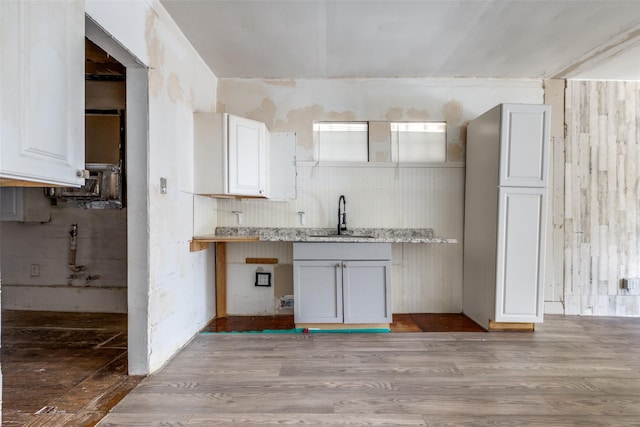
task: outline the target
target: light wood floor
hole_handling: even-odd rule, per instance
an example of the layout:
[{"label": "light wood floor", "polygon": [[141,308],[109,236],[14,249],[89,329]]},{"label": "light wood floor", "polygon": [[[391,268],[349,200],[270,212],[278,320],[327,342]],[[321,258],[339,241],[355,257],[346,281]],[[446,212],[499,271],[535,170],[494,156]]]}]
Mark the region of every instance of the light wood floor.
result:
[{"label": "light wood floor", "polygon": [[179,425],[194,426],[319,425],[456,426],[640,426],[640,319],[548,316],[535,332],[343,334],[288,335],[284,334],[200,334],[159,373],[146,378],[103,419],[99,426],[158,426]]}]

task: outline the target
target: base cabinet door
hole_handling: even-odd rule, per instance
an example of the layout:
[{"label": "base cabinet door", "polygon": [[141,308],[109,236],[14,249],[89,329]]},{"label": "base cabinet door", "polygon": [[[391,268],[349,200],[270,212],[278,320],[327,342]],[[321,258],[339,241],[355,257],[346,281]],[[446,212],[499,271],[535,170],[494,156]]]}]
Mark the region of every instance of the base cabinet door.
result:
[{"label": "base cabinet door", "polygon": [[298,242],[293,244],[294,290],[294,319],[296,323],[334,323],[357,324],[392,323],[391,290],[391,243],[322,243]]},{"label": "base cabinet door", "polygon": [[343,307],[344,323],[392,323],[390,276],[391,261],[343,261]]},{"label": "base cabinet door", "polygon": [[342,265],[341,261],[327,260],[320,261],[294,261],[294,293],[295,297],[294,308],[294,322],[299,323],[343,323],[343,294]]},{"label": "base cabinet door", "polygon": [[536,188],[501,188],[499,192],[500,196],[498,227],[496,294],[496,306],[495,321],[500,322],[541,322],[543,318],[544,298],[543,299],[544,275],[546,215],[546,189]]}]

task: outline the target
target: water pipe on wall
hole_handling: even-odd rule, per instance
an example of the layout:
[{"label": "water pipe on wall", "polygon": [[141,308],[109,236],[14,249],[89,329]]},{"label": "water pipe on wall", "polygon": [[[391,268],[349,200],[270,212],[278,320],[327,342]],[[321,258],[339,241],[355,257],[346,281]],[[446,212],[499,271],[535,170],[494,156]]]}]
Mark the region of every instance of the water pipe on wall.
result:
[{"label": "water pipe on wall", "polygon": [[73,223],[71,229],[70,233],[71,238],[70,243],[69,267],[72,272],[79,272],[84,270],[85,266],[80,266],[76,265],[77,244],[77,240],[78,228],[77,223]]}]

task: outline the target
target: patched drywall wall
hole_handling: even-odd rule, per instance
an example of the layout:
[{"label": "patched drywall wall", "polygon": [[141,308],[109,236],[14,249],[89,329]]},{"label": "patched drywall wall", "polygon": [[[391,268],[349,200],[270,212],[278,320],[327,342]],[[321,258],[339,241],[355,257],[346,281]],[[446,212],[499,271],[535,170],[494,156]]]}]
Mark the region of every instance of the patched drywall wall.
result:
[{"label": "patched drywall wall", "polygon": [[640,84],[636,82],[569,81],[567,86],[566,105],[567,137],[565,147],[565,201],[564,218],[565,258],[564,302],[566,314],[618,316],[640,316],[640,280],[633,282],[633,289],[624,289],[622,279],[640,277],[640,242],[638,238],[640,223],[640,188],[638,122],[640,118]]},{"label": "patched drywall wall", "polygon": [[276,132],[296,132],[298,140],[297,161],[313,160],[313,143],[311,122],[317,121],[447,121],[447,155],[450,162],[464,161],[464,149],[467,122],[500,102],[542,102],[542,85],[540,80],[441,79],[411,78],[391,78],[387,79],[305,79],[283,80],[239,79],[220,79],[218,94],[218,111],[224,111],[265,122],[270,130]]},{"label": "patched drywall wall", "polygon": [[[44,223],[3,222],[1,246],[3,309],[102,312],[127,313],[127,290],[126,210],[90,210],[75,208],[61,208],[51,207],[51,221]],[[76,262],[72,269],[70,265],[71,224],[77,224],[77,239]]]},{"label": "patched drywall wall", "polygon": [[[144,72],[149,85],[138,92],[148,94],[148,130],[145,141],[138,140],[136,146],[128,146],[129,160],[136,168],[128,170],[135,179],[129,185],[136,185],[136,212],[129,211],[129,227],[135,221],[135,234],[146,241],[134,265],[129,266],[128,307],[135,324],[130,324],[129,368],[135,373],[149,373],[158,369],[215,315],[214,264],[212,251],[189,252],[189,244],[194,232],[193,161],[193,111],[215,111],[217,79],[200,58],[159,2],[155,0],[114,2],[98,0],[86,0],[86,14],[146,68],[135,72]],[[167,194],[161,194],[160,178],[166,178]]]},{"label": "patched drywall wall", "polygon": [[[242,211],[244,226],[267,226],[296,227],[301,226],[299,212],[305,212],[305,227],[336,227],[338,196],[344,194],[347,199],[348,222],[350,227],[432,227],[436,235],[458,239],[460,243],[451,245],[429,245],[399,244],[393,246],[393,312],[460,312],[462,300],[462,249],[464,201],[464,156],[467,122],[500,103],[543,103],[542,80],[427,79],[415,78],[392,78],[388,79],[300,79],[292,80],[220,79],[218,90],[218,110],[263,121],[272,132],[297,132],[297,198],[283,203],[260,200],[219,200],[217,206],[218,226],[237,226],[235,211]],[[447,121],[447,162],[439,165],[402,167],[389,163],[390,139],[386,131],[389,121]],[[312,122],[333,121],[368,121],[373,124],[370,133],[370,164],[354,166],[318,165],[313,162]],[[241,249],[229,244],[230,257],[240,263],[244,259],[233,252],[238,250],[248,257],[263,244],[249,244]],[[278,261],[287,266],[292,260],[284,258]],[[235,295],[239,300],[250,295]],[[228,286],[234,286],[232,276]]]}]

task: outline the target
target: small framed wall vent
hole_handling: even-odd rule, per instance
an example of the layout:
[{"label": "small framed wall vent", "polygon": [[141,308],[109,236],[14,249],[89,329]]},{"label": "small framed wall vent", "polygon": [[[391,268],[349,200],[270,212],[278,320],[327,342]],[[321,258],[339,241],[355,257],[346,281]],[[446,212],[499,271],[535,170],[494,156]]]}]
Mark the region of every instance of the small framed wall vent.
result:
[{"label": "small framed wall vent", "polygon": [[256,272],[255,282],[255,286],[259,286],[270,287],[271,285],[271,273],[269,272]]}]

